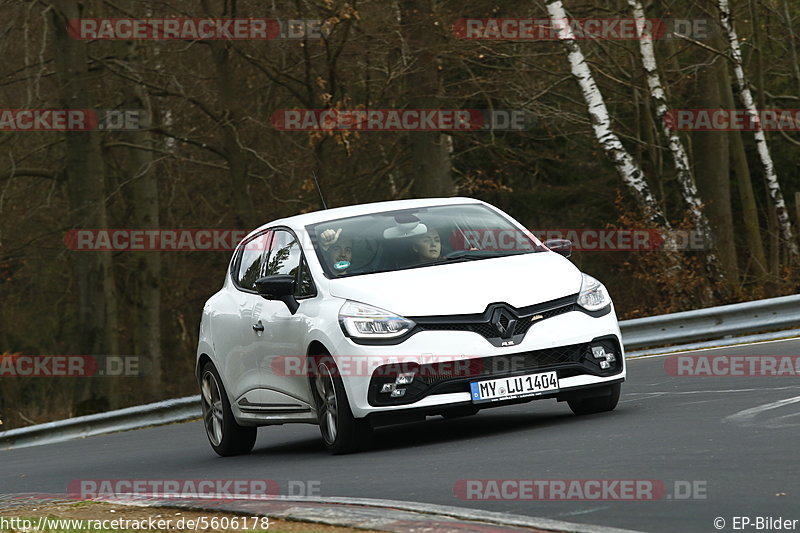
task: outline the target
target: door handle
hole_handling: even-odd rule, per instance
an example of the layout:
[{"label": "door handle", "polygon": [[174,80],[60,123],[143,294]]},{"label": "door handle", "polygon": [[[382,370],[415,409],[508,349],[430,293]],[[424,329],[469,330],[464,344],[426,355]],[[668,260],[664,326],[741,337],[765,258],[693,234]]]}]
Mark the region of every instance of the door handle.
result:
[{"label": "door handle", "polygon": [[252,325],[252,329],[257,332],[263,332],[265,328],[264,327],[261,321],[259,319],[258,323]]}]

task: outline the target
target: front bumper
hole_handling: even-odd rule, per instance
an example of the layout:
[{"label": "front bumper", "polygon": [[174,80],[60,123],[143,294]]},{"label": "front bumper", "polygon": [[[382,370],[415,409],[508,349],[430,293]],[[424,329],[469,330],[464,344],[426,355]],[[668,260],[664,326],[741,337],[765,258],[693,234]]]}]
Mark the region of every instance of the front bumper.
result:
[{"label": "front bumper", "polygon": [[[334,349],[337,358],[361,357],[370,362],[365,365],[368,370],[354,376],[342,371],[342,378],[353,414],[356,418],[427,411],[472,403],[468,384],[473,381],[555,370],[559,378],[559,394],[623,381],[626,376],[624,352],[616,316],[613,311],[597,318],[575,310],[532,325],[520,343],[509,347],[497,347],[478,334],[466,331],[422,331],[398,345],[359,345],[344,337]],[[379,391],[391,373],[382,372],[387,364],[396,367],[398,361],[404,370],[415,365],[429,369],[418,374],[402,398],[393,398]],[[612,367],[603,369],[592,355],[589,346],[602,342],[616,356]],[[515,403],[511,400],[478,405],[482,408],[497,404]],[[548,394],[525,399],[521,401],[556,396]]]}]

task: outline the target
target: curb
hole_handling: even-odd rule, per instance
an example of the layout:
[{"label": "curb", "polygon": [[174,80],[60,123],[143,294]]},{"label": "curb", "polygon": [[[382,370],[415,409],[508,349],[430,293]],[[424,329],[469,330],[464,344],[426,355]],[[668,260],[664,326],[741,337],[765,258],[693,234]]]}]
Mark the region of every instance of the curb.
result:
[{"label": "curb", "polygon": [[551,519],[449,506],[403,501],[340,497],[288,497],[282,496],[268,501],[260,500],[234,499],[223,501],[150,500],[133,502],[129,500],[99,500],[118,504],[148,507],[167,507],[206,511],[223,511],[256,515],[266,515],[272,518],[362,529],[370,529],[395,533],[412,533],[421,531],[465,533],[555,532],[562,533],[643,533],[639,531],[587,524],[581,524]]}]

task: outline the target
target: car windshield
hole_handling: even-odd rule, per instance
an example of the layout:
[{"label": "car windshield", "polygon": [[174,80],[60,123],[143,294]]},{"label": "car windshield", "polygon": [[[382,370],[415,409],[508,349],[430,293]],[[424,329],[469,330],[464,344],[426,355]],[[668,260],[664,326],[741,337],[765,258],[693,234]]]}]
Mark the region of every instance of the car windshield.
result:
[{"label": "car windshield", "polygon": [[466,204],[428,207],[384,212],[338,219],[307,226],[308,233],[312,238],[315,250],[327,277],[331,278],[391,271],[457,262],[477,260],[540,251],[544,249],[537,245],[528,232],[523,231],[502,215],[480,204]]}]

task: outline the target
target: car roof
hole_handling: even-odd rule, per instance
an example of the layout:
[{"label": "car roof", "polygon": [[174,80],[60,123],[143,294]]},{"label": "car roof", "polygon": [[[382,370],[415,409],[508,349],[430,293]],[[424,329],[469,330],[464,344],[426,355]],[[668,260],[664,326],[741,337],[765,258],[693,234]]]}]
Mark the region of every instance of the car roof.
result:
[{"label": "car roof", "polygon": [[308,225],[355,216],[397,210],[445,205],[468,204],[484,204],[484,202],[473,198],[463,197],[449,197],[447,198],[432,198],[389,201],[360,204],[315,211],[284,218],[269,222],[252,231],[249,236],[269,227],[280,226],[287,226],[295,230],[301,230]]}]

